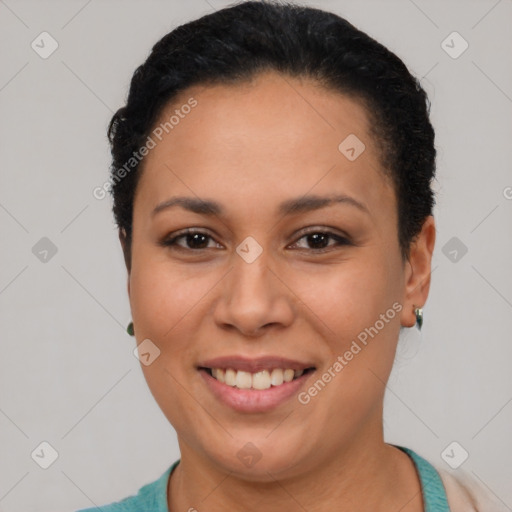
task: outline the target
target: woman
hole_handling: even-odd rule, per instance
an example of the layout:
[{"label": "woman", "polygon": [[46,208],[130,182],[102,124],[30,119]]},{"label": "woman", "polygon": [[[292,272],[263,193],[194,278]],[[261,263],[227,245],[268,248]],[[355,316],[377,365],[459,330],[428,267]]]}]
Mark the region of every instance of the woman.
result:
[{"label": "woman", "polygon": [[106,507],[103,511],[284,510],[331,511],[365,510],[394,512],[500,510],[473,482],[466,486],[407,448],[384,443],[382,420],[385,385],[391,371],[400,330],[422,324],[422,308],[428,297],[435,236],[433,181],[436,155],[427,95],[397,56],[340,17],[317,9],[250,1],[226,8],[175,29],[156,44],[146,62],[135,71],[126,105],[114,115],[110,127],[113,208],[128,272],[128,289],[133,319],[128,331],[136,337],[144,376],[159,406],[177,432],[181,456],[158,480],[144,486],[137,495]]}]

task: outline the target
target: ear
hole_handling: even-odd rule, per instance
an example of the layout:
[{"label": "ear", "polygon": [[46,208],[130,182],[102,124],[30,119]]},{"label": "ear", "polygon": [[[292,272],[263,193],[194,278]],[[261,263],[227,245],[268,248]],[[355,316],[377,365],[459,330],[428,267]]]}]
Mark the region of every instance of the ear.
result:
[{"label": "ear", "polygon": [[405,289],[404,306],[401,317],[401,325],[408,327],[413,327],[417,321],[413,310],[417,307],[422,308],[426,302],[430,288],[431,276],[431,264],[436,235],[434,216],[428,216],[424,222],[421,231],[417,236],[411,245],[410,254],[406,263],[405,276]]},{"label": "ear", "polygon": [[118,232],[120,242],[122,247],[124,259],[128,274],[127,286],[128,296],[130,296],[130,279],[131,263],[130,252],[131,248],[129,246],[125,229],[121,227]]}]

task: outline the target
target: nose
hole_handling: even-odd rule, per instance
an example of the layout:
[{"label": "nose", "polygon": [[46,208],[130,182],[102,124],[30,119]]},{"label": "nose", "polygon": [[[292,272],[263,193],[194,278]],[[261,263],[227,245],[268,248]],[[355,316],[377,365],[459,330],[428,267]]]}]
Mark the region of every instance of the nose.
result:
[{"label": "nose", "polygon": [[261,336],[270,329],[282,329],[291,324],[295,314],[293,302],[293,294],[276,272],[270,266],[264,251],[255,261],[248,263],[242,258],[235,254],[232,269],[224,279],[220,297],[216,304],[214,315],[215,321],[220,328],[230,330],[236,330],[248,337],[257,337]]}]

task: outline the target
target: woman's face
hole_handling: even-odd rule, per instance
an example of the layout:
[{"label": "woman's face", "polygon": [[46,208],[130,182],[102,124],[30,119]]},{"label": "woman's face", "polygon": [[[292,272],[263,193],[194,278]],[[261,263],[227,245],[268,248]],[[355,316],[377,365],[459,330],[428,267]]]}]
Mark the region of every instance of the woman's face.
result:
[{"label": "woman's face", "polygon": [[[385,179],[364,108],[357,102],[308,82],[265,72],[250,85],[194,87],[187,90],[162,113],[160,122],[173,121],[151,135],[156,144],[146,157],[135,199],[129,293],[137,343],[141,345],[142,370],[156,401],[177,432],[182,454],[247,478],[266,480],[269,475],[292,475],[303,463],[320,465],[346,451],[381,441],[383,393],[393,362],[400,326],[414,326],[413,304],[423,305],[428,294],[430,255],[433,248],[433,224],[426,243],[412,253],[413,266],[402,262],[398,243],[396,198],[390,183]],[[187,208],[186,203],[157,207],[176,197],[216,202],[217,210]],[[240,369],[223,375],[231,383],[268,389],[241,389],[209,375],[208,367]],[[278,383],[291,375],[278,369],[308,370],[291,382]],[[200,234],[179,237],[173,246],[164,243],[187,228]],[[342,198],[328,203],[324,198]]]}]

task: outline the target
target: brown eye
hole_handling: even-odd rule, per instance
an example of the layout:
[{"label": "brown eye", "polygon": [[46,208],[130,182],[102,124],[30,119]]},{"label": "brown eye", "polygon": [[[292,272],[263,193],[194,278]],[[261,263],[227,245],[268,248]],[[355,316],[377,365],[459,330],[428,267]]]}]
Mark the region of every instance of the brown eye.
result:
[{"label": "brown eye", "polygon": [[[162,241],[161,245],[165,247],[169,247],[193,251],[198,251],[210,248],[214,248],[219,246],[211,236],[204,232],[189,229],[173,235],[173,236]],[[299,249],[305,249],[317,253],[325,252],[339,246],[343,246],[352,245],[349,239],[331,232],[318,230],[306,233],[297,241],[306,240],[306,247],[299,247]],[[210,240],[214,245],[208,245]],[[331,241],[335,243],[328,243]]]},{"label": "brown eye", "polygon": [[[208,245],[208,241],[213,239],[211,236],[201,231],[188,230],[163,241],[162,245],[166,247],[171,247],[175,246],[181,249],[190,250],[200,250],[209,248]],[[177,242],[183,239],[185,244],[183,244]]]},{"label": "brown eye", "polygon": [[[330,247],[334,247],[347,245],[351,245],[351,242],[345,237],[335,234],[331,232],[323,231],[312,231],[302,236],[299,240],[305,239],[308,246],[306,249],[311,249],[315,252],[322,252]],[[329,240],[334,240],[335,244],[329,244]]]}]

